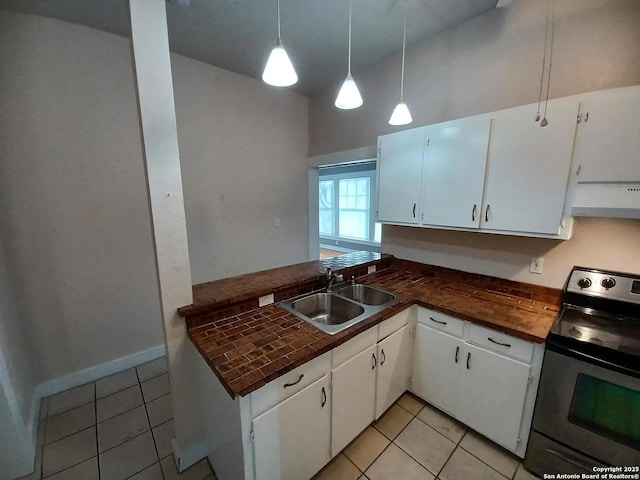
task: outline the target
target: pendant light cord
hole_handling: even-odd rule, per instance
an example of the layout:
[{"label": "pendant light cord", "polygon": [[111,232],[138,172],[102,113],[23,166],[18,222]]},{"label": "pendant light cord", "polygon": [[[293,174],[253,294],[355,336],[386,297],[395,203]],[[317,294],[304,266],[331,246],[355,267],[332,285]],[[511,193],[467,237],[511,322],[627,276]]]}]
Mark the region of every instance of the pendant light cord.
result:
[{"label": "pendant light cord", "polygon": [[278,43],[281,43],[281,30],[280,11],[280,0],[277,0],[277,19],[278,39]]},{"label": "pendant light cord", "polygon": [[351,72],[351,54],[352,32],[352,0],[349,0],[349,24],[348,45],[348,73],[350,76]]},{"label": "pendant light cord", "polygon": [[555,0],[552,0],[551,29],[550,48],[549,61],[548,76],[547,83],[546,96],[544,112],[543,118],[546,118],[548,100],[549,98],[549,94],[551,74],[552,62],[554,41],[555,19]]},{"label": "pendant light cord", "polygon": [[549,15],[549,6],[548,1],[545,4],[545,28],[544,47],[543,54],[541,75],[539,93],[537,113],[539,116],[544,81],[544,77],[546,62],[547,43],[548,37]]},{"label": "pendant light cord", "polygon": [[406,38],[407,11],[406,0],[405,0],[404,7],[404,18],[403,41],[402,61],[401,74],[401,81],[400,100],[402,103],[403,99],[403,90],[404,78],[405,60]]}]

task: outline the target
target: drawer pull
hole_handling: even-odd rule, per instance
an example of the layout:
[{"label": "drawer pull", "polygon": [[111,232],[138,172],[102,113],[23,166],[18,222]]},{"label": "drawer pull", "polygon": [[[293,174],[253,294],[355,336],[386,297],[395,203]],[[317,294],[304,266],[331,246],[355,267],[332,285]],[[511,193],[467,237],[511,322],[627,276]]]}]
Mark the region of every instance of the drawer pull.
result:
[{"label": "drawer pull", "polygon": [[304,375],[302,374],[300,374],[299,379],[294,382],[290,383],[286,383],[282,386],[285,388],[293,386],[299,383],[302,379]]},{"label": "drawer pull", "polygon": [[458,358],[460,347],[458,346],[456,346],[455,359],[455,363],[458,363]]},{"label": "drawer pull", "polygon": [[470,360],[471,354],[472,353],[468,352],[466,364],[466,368],[469,369],[470,369]]},{"label": "drawer pull", "polygon": [[375,369],[375,368],[377,364],[377,360],[375,354],[376,353],[372,354],[372,370]]},{"label": "drawer pull", "polygon": [[323,408],[325,405],[327,401],[327,399],[326,392],[324,387],[322,387],[322,398],[321,407]]},{"label": "drawer pull", "polygon": [[488,340],[493,343],[504,347],[510,348],[511,346],[511,344],[505,343],[500,342],[495,340],[490,337],[488,337]]},{"label": "drawer pull", "polygon": [[429,317],[430,320],[436,323],[443,325],[447,325],[447,322],[444,321],[440,321],[433,318],[434,317]]}]

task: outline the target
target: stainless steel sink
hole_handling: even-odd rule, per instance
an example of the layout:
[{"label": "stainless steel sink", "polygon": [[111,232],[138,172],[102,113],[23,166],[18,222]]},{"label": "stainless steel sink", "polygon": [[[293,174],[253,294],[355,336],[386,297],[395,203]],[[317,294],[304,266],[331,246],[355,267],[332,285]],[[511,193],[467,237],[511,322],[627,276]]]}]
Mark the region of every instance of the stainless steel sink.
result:
[{"label": "stainless steel sink", "polygon": [[329,293],[315,293],[292,302],[291,307],[294,311],[308,317],[311,321],[327,325],[338,325],[346,322],[364,313],[364,308],[361,306]]},{"label": "stainless steel sink", "polygon": [[396,299],[396,295],[386,291],[363,284],[352,284],[340,288],[336,290],[336,294],[348,299],[353,300],[365,305],[369,305],[378,306],[386,304]]},{"label": "stainless steel sink", "polygon": [[358,284],[339,286],[335,292],[316,292],[285,301],[278,304],[283,308],[302,320],[307,322],[325,333],[332,335],[345,329],[400,301],[400,296],[370,286]]}]

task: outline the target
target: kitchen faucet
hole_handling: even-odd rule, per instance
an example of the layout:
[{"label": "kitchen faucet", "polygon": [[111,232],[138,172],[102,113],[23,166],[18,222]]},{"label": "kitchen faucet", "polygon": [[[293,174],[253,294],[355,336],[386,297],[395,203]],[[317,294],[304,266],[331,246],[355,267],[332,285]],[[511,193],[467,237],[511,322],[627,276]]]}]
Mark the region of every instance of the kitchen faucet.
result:
[{"label": "kitchen faucet", "polygon": [[330,267],[328,268],[327,269],[326,276],[328,280],[328,284],[326,288],[326,292],[330,294],[332,286],[336,282],[340,282],[344,281],[344,278],[342,274],[338,273],[333,273]]}]

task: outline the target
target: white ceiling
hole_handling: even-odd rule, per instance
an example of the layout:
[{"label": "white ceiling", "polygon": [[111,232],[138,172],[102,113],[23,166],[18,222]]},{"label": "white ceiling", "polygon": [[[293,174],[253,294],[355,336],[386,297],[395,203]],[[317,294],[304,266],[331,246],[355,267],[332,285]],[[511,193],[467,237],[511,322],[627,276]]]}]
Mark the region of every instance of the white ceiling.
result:
[{"label": "white ceiling", "polygon": [[[190,0],[188,7],[167,2],[170,47],[173,52],[255,78],[260,78],[267,57],[276,40],[276,0]],[[497,0],[353,0],[353,37],[352,70],[357,81],[357,71],[401,50],[404,1],[408,9],[407,42],[410,45],[494,8]],[[346,74],[347,60],[348,0],[281,0],[282,22],[282,39],[300,78],[294,89],[304,94],[339,84]],[[130,28],[126,0],[0,0],[0,8],[51,17],[85,25],[128,37]]]}]

